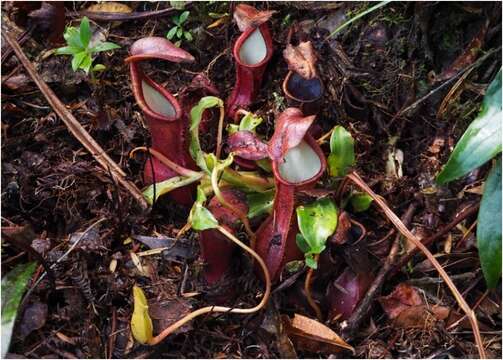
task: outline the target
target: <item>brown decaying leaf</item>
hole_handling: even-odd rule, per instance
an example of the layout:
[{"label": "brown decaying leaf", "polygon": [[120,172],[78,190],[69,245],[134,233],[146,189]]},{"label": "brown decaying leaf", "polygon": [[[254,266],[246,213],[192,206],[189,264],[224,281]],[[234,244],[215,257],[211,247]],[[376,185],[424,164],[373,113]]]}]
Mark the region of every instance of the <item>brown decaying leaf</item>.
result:
[{"label": "brown decaying leaf", "polygon": [[243,32],[250,28],[256,28],[270,19],[270,18],[276,11],[260,11],[249,5],[242,4],[237,5],[233,15],[234,20],[235,20],[237,25],[241,32]]},{"label": "brown decaying leaf", "polygon": [[228,137],[227,142],[229,147],[229,151],[232,152],[237,156],[250,160],[258,160],[263,159],[268,157],[267,149],[267,145],[260,140],[256,135],[249,131],[239,131]]},{"label": "brown decaying leaf", "polygon": [[19,325],[19,333],[20,337],[24,340],[30,333],[41,328],[45,325],[47,317],[48,312],[48,308],[47,304],[37,301],[28,305],[25,310],[21,321]]},{"label": "brown decaying leaf", "polygon": [[63,2],[56,2],[53,1],[49,2],[42,2],[40,9],[29,12],[29,17],[33,18],[34,20],[43,31],[47,31],[49,34],[48,40],[52,43],[59,43],[63,42],[63,34],[65,27],[65,8]]},{"label": "brown decaying leaf", "polygon": [[344,349],[352,351],[354,354],[354,348],[348,344],[332,330],[328,327],[317,321],[302,315],[295,314],[292,320],[287,316],[282,316],[283,324],[288,335],[294,342],[298,349],[306,350],[311,352],[330,353],[339,352]]},{"label": "brown decaying leaf", "polygon": [[333,244],[340,245],[346,243],[350,238],[350,231],[352,226],[350,217],[347,212],[343,211],[339,216],[338,221],[338,225],[335,234],[331,237],[329,241]]},{"label": "brown decaying leaf", "polygon": [[289,43],[283,52],[283,55],[288,65],[288,69],[297,73],[305,79],[309,80],[317,76],[316,65],[317,58],[311,43],[310,41],[298,43],[300,44],[295,47]]},{"label": "brown decaying leaf", "polygon": [[380,298],[379,301],[385,312],[395,325],[406,328],[413,327],[423,327],[431,324],[431,320],[444,320],[448,318],[450,313],[450,308],[445,306],[437,305],[432,306],[426,305],[416,289],[408,284],[402,283],[395,288],[391,294]]},{"label": "brown decaying leaf", "polygon": [[[149,314],[153,321],[154,333],[158,333],[167,327],[191,312],[192,308],[189,302],[182,298],[179,299],[150,303],[148,309]],[[187,323],[176,331],[176,333],[184,333],[192,329],[191,323]]]}]

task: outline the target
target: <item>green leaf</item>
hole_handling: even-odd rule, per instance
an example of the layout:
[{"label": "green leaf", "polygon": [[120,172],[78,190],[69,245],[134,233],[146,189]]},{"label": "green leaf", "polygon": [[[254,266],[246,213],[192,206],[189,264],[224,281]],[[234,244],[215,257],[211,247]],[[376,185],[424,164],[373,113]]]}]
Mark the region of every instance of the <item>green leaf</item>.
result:
[{"label": "green leaf", "polygon": [[250,131],[254,133],[255,133],[256,127],[257,127],[263,122],[263,118],[254,114],[250,112],[249,111],[241,120],[239,126],[239,130],[242,131]]},{"label": "green leaf", "polygon": [[201,148],[199,138],[199,125],[201,121],[203,113],[207,109],[217,106],[223,108],[223,101],[217,97],[212,96],[202,97],[196,106],[193,107],[190,113],[191,123],[190,129],[191,137],[190,147],[189,149],[192,157],[200,168],[210,174],[210,171],[207,166],[205,158],[204,153]]},{"label": "green leaf", "polygon": [[4,358],[8,350],[19,305],[28,283],[36,267],[36,263],[33,263],[26,264],[19,264],[2,278],[1,285],[1,328],[2,332],[1,351],[2,358]]},{"label": "green leaf", "polygon": [[183,35],[183,29],[182,27],[178,27],[177,32],[176,34],[178,39],[181,39]]},{"label": "green leaf", "polygon": [[86,57],[87,56],[88,56],[87,52],[83,51],[75,55],[74,56],[72,60],[72,68],[74,72],[78,70],[80,66]]},{"label": "green leaf", "polygon": [[274,199],[274,190],[268,190],[270,191],[263,192],[251,193],[247,195],[247,201],[249,210],[247,215],[249,219],[259,216],[263,214],[270,214],[272,210]]},{"label": "green leaf", "polygon": [[373,200],[368,194],[364,193],[353,193],[350,198],[350,202],[352,207],[355,212],[362,212],[367,210],[370,206]]},{"label": "green leaf", "polygon": [[181,42],[183,41],[179,40],[177,41],[173,44],[177,47],[180,47],[181,46]]},{"label": "green leaf", "polygon": [[329,174],[334,177],[340,177],[346,175],[349,167],[353,166],[355,162],[354,145],[354,139],[348,131],[341,126],[336,126],[332,133],[330,141],[330,148],[331,152],[328,158]]},{"label": "green leaf", "polygon": [[501,156],[490,172],[484,186],[484,191],[478,216],[477,233],[477,239],[478,249],[481,265],[485,279],[489,288],[495,288],[502,273],[502,181]]},{"label": "green leaf", "polygon": [[56,49],[54,53],[57,55],[74,55],[82,51],[81,48],[74,47],[70,46],[65,46],[67,47],[61,47],[57,49]]},{"label": "green leaf", "polygon": [[325,245],[328,237],[334,233],[336,229],[338,220],[337,209],[333,201],[327,198],[316,200],[316,201],[308,205],[297,207],[296,211],[298,223],[300,231],[309,247],[309,251],[304,253],[311,254],[319,254],[325,249]]},{"label": "green leaf", "polygon": [[296,243],[299,249],[305,254],[309,253],[310,249],[310,247],[309,245],[302,234],[298,233],[297,235],[296,233]]},{"label": "green leaf", "polygon": [[98,72],[106,70],[106,66],[102,64],[98,64],[94,65],[94,66],[92,70],[94,72]]},{"label": "green leaf", "polygon": [[183,24],[187,19],[190,13],[189,11],[184,11],[179,17],[178,19],[180,24]]},{"label": "green leaf", "polygon": [[144,293],[142,289],[135,285],[133,288],[134,308],[133,313],[131,320],[131,331],[134,337],[139,343],[144,344],[153,338],[153,326],[152,321],[149,314],[148,307],[148,303]]},{"label": "green leaf", "polygon": [[[143,192],[143,195],[149,205],[153,205],[154,202],[161,196],[166,194],[175,189],[188,185],[197,181],[201,179],[202,174],[201,176],[188,177],[178,176],[173,177],[158,183],[149,185]],[[154,196],[154,191],[155,193],[155,199]]]},{"label": "green leaf", "polygon": [[87,17],[84,17],[81,22],[80,25],[80,40],[84,48],[88,48],[87,47],[91,38],[91,32],[89,20]]},{"label": "green leaf", "polygon": [[79,67],[82,69],[88,74],[90,69],[92,65],[92,61],[93,61],[90,55],[88,53],[87,55],[82,62]]},{"label": "green leaf", "polygon": [[184,34],[185,39],[190,42],[193,40],[193,37],[191,33],[187,31],[185,31]]},{"label": "green leaf", "polygon": [[203,206],[203,204],[206,200],[206,196],[201,186],[198,186],[197,191],[197,197],[196,202],[194,202],[193,206],[190,212],[189,218],[189,222],[194,230],[199,231],[216,228],[218,226],[218,222],[213,215],[208,209]]},{"label": "green leaf", "polygon": [[119,45],[112,42],[103,42],[98,44],[89,51],[92,53],[97,53],[101,52],[108,51],[120,48],[120,46]]},{"label": "green leaf", "polygon": [[305,260],[306,265],[311,268],[316,269],[317,269],[317,263],[313,256],[311,255],[306,255]]},{"label": "green leaf", "polygon": [[178,28],[176,25],[175,27],[171,28],[167,34],[167,36],[166,34],[167,39],[172,40],[176,33]]},{"label": "green leaf", "polygon": [[80,32],[77,28],[73,27],[68,27],[63,35],[68,45],[68,46],[80,49],[82,52],[85,48],[82,43],[81,40],[80,36]]},{"label": "green leaf", "polygon": [[472,122],[456,145],[447,163],[436,179],[439,184],[444,184],[462,176],[485,163],[496,155],[501,152],[502,148],[501,138],[502,136],[502,104],[501,100],[502,92],[502,73],[501,69],[486,91],[481,110],[476,119]]}]

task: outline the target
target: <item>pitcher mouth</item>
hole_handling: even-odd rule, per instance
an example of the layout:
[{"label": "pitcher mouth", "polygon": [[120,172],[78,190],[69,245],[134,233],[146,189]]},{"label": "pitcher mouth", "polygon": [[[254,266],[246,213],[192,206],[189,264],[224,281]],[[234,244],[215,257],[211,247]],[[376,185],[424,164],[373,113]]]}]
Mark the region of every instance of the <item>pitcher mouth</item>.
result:
[{"label": "pitcher mouth", "polygon": [[134,61],[130,63],[133,92],[139,106],[146,115],[157,120],[164,121],[174,121],[179,120],[182,116],[182,110],[177,100],[169,91],[146,75]]},{"label": "pitcher mouth", "polygon": [[282,85],[284,93],[290,98],[299,102],[305,103],[314,102],[318,100],[323,96],[324,90],[323,84],[321,80],[317,77],[310,79],[306,79],[301,76],[297,73],[292,71],[289,71]]},{"label": "pitcher mouth", "polygon": [[[277,161],[272,161],[273,171],[277,180],[286,185],[300,188],[314,184],[322,175],[326,168],[326,161],[321,150],[314,139],[308,134],[306,135],[299,145],[289,150],[285,156],[286,160],[284,163]],[[311,164],[310,169],[303,174],[295,168],[301,162],[305,162],[310,160]],[[290,164],[286,165],[289,160]],[[289,168],[284,167],[289,165]],[[290,155],[290,158],[286,158]]]},{"label": "pitcher mouth", "polygon": [[272,45],[268,27],[266,23],[265,23],[256,28],[251,28],[242,33],[237,40],[234,46],[233,53],[236,62],[241,66],[251,68],[257,68],[262,66],[268,62],[272,55]]}]

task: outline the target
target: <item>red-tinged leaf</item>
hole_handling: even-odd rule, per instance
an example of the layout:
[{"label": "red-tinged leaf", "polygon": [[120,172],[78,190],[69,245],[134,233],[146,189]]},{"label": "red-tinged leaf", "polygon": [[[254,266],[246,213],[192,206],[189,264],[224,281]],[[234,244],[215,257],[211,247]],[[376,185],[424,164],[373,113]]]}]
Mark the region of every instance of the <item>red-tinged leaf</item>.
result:
[{"label": "red-tinged leaf", "polygon": [[250,28],[257,28],[262,24],[268,21],[275,11],[260,11],[249,5],[243,4],[237,5],[233,15],[235,21],[237,25],[242,33]]},{"label": "red-tinged leaf", "polygon": [[345,349],[354,352],[354,350],[352,346],[348,344],[331,329],[323,324],[313,319],[297,314],[291,319],[284,315],[282,318],[285,329],[289,337],[295,342],[297,349],[313,352],[320,353],[330,354],[335,352],[339,352]]},{"label": "red-tinged leaf", "polygon": [[369,273],[363,273],[355,274],[348,266],[344,271],[333,283],[329,285],[328,291],[328,295],[330,307],[329,318],[333,319],[338,316],[343,320],[348,319],[352,314],[358,304],[365,294],[368,288],[371,284],[374,278],[373,274]]},{"label": "red-tinged leaf", "polygon": [[263,159],[268,157],[267,145],[258,138],[253,132],[249,131],[238,131],[227,138],[227,143],[229,147],[229,151],[242,158],[250,160],[258,160]]},{"label": "red-tinged leaf", "polygon": [[309,116],[304,116],[300,110],[296,108],[288,108],[278,116],[275,126],[275,131],[269,142],[269,146],[268,148],[270,157],[274,160],[280,160],[284,157],[288,150],[300,144],[307,132],[309,128],[315,119],[315,115]]},{"label": "red-tinged leaf", "polygon": [[310,41],[305,42],[301,42],[298,46],[293,46],[289,43],[283,52],[283,55],[288,65],[288,69],[297,73],[305,79],[311,79],[317,76],[316,65],[317,59],[314,50]]},{"label": "red-tinged leaf", "polygon": [[401,283],[395,288],[391,294],[380,298],[379,301],[384,310],[389,318],[393,319],[397,317],[402,311],[412,306],[418,306],[423,304],[423,301],[417,290],[413,287],[407,284]]},{"label": "red-tinged leaf", "polygon": [[132,55],[124,60],[127,62],[132,62],[150,59],[161,59],[177,63],[184,62],[194,62],[195,60],[193,56],[184,50],[176,46],[167,39],[163,37],[147,37],[137,40],[130,48],[130,55]]},{"label": "red-tinged leaf", "polygon": [[[208,204],[208,208],[220,224],[235,227],[239,219],[235,212],[223,206],[220,202],[217,197],[213,197]],[[238,211],[245,214],[248,212],[248,206],[246,200],[246,195],[242,192],[238,190],[232,189],[234,190],[226,190],[222,191],[222,195],[227,202]]]},{"label": "red-tinged leaf", "polygon": [[351,219],[349,215],[345,210],[339,216],[337,230],[336,228],[335,234],[331,237],[330,242],[333,244],[339,245],[344,244],[352,238],[350,233],[352,225],[351,223]]}]

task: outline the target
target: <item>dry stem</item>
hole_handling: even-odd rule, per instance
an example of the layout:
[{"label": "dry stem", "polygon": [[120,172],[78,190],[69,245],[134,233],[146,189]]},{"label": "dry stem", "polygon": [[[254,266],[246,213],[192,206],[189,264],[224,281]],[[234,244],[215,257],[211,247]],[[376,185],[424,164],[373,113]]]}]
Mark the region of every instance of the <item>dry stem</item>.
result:
[{"label": "dry stem", "polygon": [[[310,287],[311,287],[313,272],[314,274],[314,269],[310,267],[308,270],[305,281],[304,287],[306,295],[307,300],[312,309],[314,310],[317,317],[321,322],[322,320],[322,313],[320,308],[313,298],[311,292]],[[317,264],[319,259],[319,254],[315,254],[314,259]]]},{"label": "dry stem", "polygon": [[222,147],[223,126],[225,115],[225,110],[223,106],[221,106],[220,109],[220,115],[218,125],[217,139],[216,150],[216,159],[220,159]]},{"label": "dry stem", "polygon": [[144,151],[149,153],[158,159],[161,163],[180,175],[188,177],[195,177],[199,176],[202,172],[193,171],[175,163],[161,153],[154,149],[141,146],[137,147],[130,152],[130,156],[132,158],[137,151]]},{"label": "dry stem", "polygon": [[259,310],[265,306],[269,298],[271,290],[271,284],[269,272],[262,258],[253,250],[238,239],[224,228],[220,226],[217,226],[217,230],[219,231],[240,247],[253,256],[259,264],[264,274],[265,282],[265,291],[259,304],[251,308],[234,308],[218,306],[208,306],[197,310],[187,315],[165,329],[159,334],[148,341],[148,345],[155,345],[159,343],[168,336],[186,323],[199,316],[207,313],[216,312],[227,313],[250,314]]},{"label": "dry stem", "polygon": [[352,172],[347,177],[364,191],[370,195],[373,199],[381,208],[389,219],[401,233],[405,237],[421,250],[438,272],[449,288],[461,308],[466,314],[470,322],[479,353],[480,358],[486,358],[485,350],[479,329],[475,313],[473,311],[466,302],[461,294],[449,276],[428,249],[422,244],[420,240],[415,237],[397,216],[388,206],[382,198],[373,192],[370,188],[361,178],[356,172]]}]

